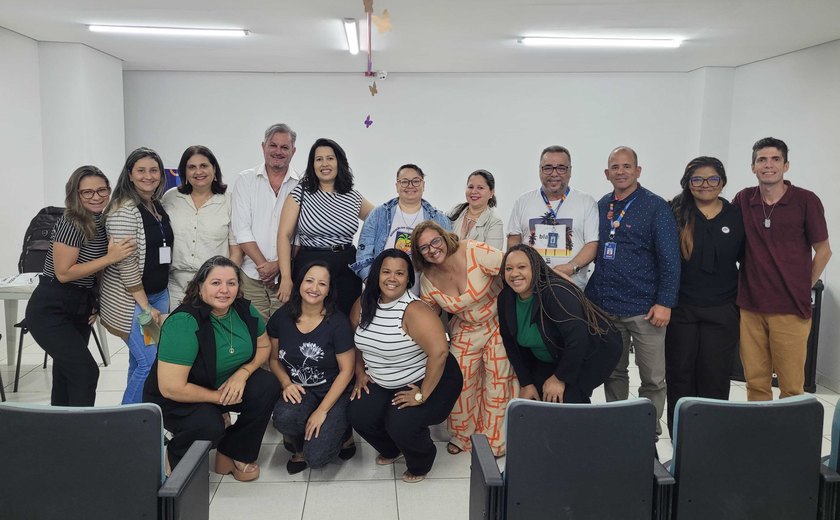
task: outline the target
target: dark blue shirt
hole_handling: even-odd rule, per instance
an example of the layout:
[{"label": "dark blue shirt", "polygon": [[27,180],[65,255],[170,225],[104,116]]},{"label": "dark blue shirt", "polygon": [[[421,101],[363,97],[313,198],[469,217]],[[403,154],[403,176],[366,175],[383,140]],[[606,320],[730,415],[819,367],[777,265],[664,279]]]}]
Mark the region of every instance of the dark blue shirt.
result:
[{"label": "dark blue shirt", "polygon": [[[610,314],[620,317],[626,317],[646,314],[655,303],[672,309],[676,306],[680,279],[680,258],[678,236],[674,216],[668,204],[660,197],[639,185],[638,189],[620,201],[616,201],[611,192],[598,201],[599,215],[599,243],[594,272],[586,287],[586,296]],[[611,201],[615,218],[630,204],[613,239],[608,238],[611,227],[609,215]],[[615,242],[614,260],[604,259],[605,247],[608,242]]]}]

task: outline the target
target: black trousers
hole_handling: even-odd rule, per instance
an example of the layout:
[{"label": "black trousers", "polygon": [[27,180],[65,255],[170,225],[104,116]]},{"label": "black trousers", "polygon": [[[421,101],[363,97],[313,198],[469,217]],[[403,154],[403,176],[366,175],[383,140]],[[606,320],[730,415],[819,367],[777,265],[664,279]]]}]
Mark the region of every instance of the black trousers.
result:
[{"label": "black trousers", "polygon": [[42,276],[41,282],[36,288],[28,303],[25,314],[28,329],[36,341],[53,359],[51,404],[57,406],[93,406],[99,377],[99,368],[88,348],[91,329],[88,323],[93,307],[93,290],[58,282]]},{"label": "black trousers", "polygon": [[[218,451],[237,461],[249,463],[257,460],[261,444],[273,407],[280,395],[280,385],[275,376],[266,370],[258,369],[249,378],[245,387],[242,403],[230,406],[223,406],[210,403],[180,403],[168,402],[164,407],[163,420],[165,428],[172,433],[173,437],[168,444],[167,453],[171,467],[175,467],[195,440],[209,440]],[[222,414],[229,411],[238,412],[239,416],[235,423],[226,430]]]},{"label": "black trousers", "polygon": [[336,300],[336,308],[349,317],[353,305],[362,292],[362,281],[348,266],[356,261],[356,249],[353,245],[344,250],[335,252],[330,251],[301,248],[294,260],[293,271],[293,278],[297,279],[298,271],[314,260],[321,260],[328,263],[331,276],[335,278],[337,291]]},{"label": "black trousers", "polygon": [[733,302],[712,307],[701,307],[690,305],[681,305],[673,309],[670,322],[667,328],[665,342],[667,397],[667,417],[668,427],[672,434],[674,412],[677,401],[682,397],[691,396],[728,400],[730,385],[729,378],[733,364],[733,357],[739,338],[739,309]]},{"label": "black trousers", "polygon": [[[399,409],[390,403],[394,394],[408,388],[386,389],[371,382],[368,386],[370,394],[362,393],[362,397],[351,401],[349,408],[350,423],[354,429],[384,457],[391,458],[403,453],[409,473],[416,475],[425,475],[430,471],[436,456],[436,447],[431,439],[429,426],[440,423],[448,417],[460,393],[463,382],[463,378],[456,359],[450,353],[447,358],[441,379],[428,400],[421,405]],[[420,387],[422,380],[414,384]]]},{"label": "black trousers", "polygon": [[[623,346],[619,332],[615,332],[608,335],[600,348],[587,359],[583,363],[574,382],[566,381],[563,397],[563,403],[591,403],[591,396],[594,389],[603,384],[612,373],[618,362],[623,350]],[[531,374],[540,398],[543,399],[543,385],[547,379],[553,375],[556,367],[556,363],[548,363],[532,358],[531,369]]]}]

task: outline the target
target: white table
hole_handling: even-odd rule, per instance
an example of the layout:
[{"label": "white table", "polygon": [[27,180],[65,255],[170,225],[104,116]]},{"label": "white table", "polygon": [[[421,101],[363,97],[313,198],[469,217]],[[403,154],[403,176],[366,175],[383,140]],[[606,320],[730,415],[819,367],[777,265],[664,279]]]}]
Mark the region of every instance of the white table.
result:
[{"label": "white table", "polygon": [[[14,326],[17,320],[19,300],[28,300],[39,282],[38,273],[25,273],[18,275],[0,278],[0,298],[4,304],[7,351],[7,365],[11,366],[15,364],[17,348],[17,330]],[[96,320],[103,357],[106,365],[110,365],[110,354],[107,342],[107,332],[100,320]]]}]

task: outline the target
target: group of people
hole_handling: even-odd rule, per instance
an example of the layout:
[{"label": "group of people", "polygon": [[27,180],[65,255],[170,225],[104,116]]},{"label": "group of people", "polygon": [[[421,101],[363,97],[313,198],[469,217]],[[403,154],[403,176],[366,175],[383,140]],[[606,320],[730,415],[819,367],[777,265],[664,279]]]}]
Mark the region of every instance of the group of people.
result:
[{"label": "group of people", "polygon": [[610,151],[605,176],[614,189],[599,200],[571,187],[571,152],[558,145],[542,150],[538,168],[540,187],[517,198],[505,232],[496,214],[495,178],[485,169],[468,174],[464,201],[445,213],[424,199],[425,175],[419,165],[405,164],[396,169],[396,197],[375,208],[356,188],[346,153],[336,141],[320,138],[312,145],[303,175],[291,168],[297,134],[285,123],[265,130],[262,164],[242,172],[229,193],[215,155],[205,146],[189,146],[179,161],[180,186],[163,193],[163,163],[155,151],[142,147],[129,155],[112,194],[108,178],[94,166],[77,168],[66,185],[65,215],[57,222],[41,280],[26,310],[32,336],[54,358],[52,405],[93,406],[99,370],[86,345],[95,316],[129,345],[129,372],[123,403],[153,402],[162,406],[165,428],[174,435],[167,447],[167,465],[176,465],[194,439],[209,439],[217,449],[215,470],[245,482],[259,477],[258,452],[266,427],[271,420],[291,453],[286,470],[295,473],[355,455],[354,430],[378,451],[377,465],[405,457],[405,482],[420,482],[431,469],[437,453],[428,427],[447,420],[452,455],[471,449],[470,435],[485,433],[496,456],[505,454],[504,413],[512,397],[583,404],[602,383],[608,400],[628,399],[631,345],[641,378],[640,396],[649,398],[671,426],[674,404],[683,395],[728,399],[729,376],[738,341],[750,399],[769,399],[772,373],[778,374],[782,397],[803,393],[805,345],[810,327],[810,291],[831,255],[823,209],[818,196],[783,179],[789,165],[786,143],[769,137],[754,145],[752,167],[759,185],[739,192],[731,203],[719,196],[728,179],[721,161],[701,156],[689,162],[680,182],[682,190],[670,203],[640,185],[641,168],[635,151],[625,146]]}]

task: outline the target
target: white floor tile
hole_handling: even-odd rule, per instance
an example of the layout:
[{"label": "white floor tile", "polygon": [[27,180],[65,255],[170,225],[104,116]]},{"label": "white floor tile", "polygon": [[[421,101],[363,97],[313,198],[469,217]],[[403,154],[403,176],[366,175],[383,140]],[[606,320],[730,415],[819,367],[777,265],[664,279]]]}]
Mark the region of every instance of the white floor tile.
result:
[{"label": "white floor tile", "polygon": [[377,465],[374,460],[378,454],[371,445],[364,443],[357,443],[357,451],[355,456],[348,461],[337,460],[320,469],[312,469],[310,475],[310,482],[323,481],[366,480],[394,480],[394,464],[386,465]]},{"label": "white floor tile", "polygon": [[[448,479],[469,478],[470,472],[470,463],[471,455],[467,452],[462,452],[456,455],[452,455],[447,452],[445,442],[436,442],[437,455],[432,468],[428,475],[428,479]],[[394,473],[397,480],[400,480],[402,475],[407,469],[404,459],[401,459],[394,464]]]},{"label": "white floor tile", "polygon": [[396,485],[399,511],[399,520],[463,520],[468,517],[469,509],[469,491],[470,483],[469,479],[429,479],[416,483],[406,483],[398,480]]},{"label": "white floor tile", "polygon": [[[288,452],[280,445],[272,445],[262,444],[257,462],[260,466],[260,473],[259,482],[266,483],[305,482],[309,479],[309,469],[294,475],[289,475],[286,469],[286,463],[289,457]],[[222,483],[232,483],[237,482],[232,475],[226,475],[222,477]],[[211,451],[210,466],[211,473],[215,471],[215,451]]]},{"label": "white floor tile", "polygon": [[[330,519],[353,520],[394,520],[398,518],[395,484],[394,480],[373,480],[369,481],[350,481],[310,482],[306,497],[306,504],[304,508],[303,520],[323,520]],[[430,500],[434,500],[434,496],[426,496]]]},{"label": "white floor tile", "polygon": [[[210,504],[210,520],[231,520],[238,519],[259,520],[300,520],[302,513],[307,492],[307,484],[302,482],[272,483],[257,481],[245,483],[233,482],[224,482],[220,483]],[[326,519],[331,517],[324,516],[320,518]]]}]

